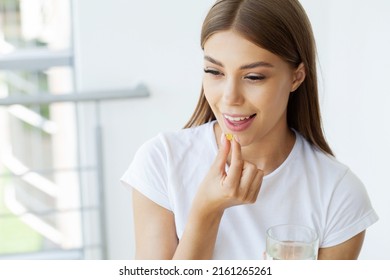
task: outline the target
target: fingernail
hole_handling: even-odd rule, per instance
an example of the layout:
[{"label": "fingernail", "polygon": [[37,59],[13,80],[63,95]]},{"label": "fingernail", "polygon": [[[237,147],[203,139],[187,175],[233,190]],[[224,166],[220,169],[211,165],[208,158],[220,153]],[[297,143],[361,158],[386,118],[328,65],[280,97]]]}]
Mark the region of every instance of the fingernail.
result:
[{"label": "fingernail", "polygon": [[236,135],[234,135],[234,140],[235,138],[236,142],[240,143],[240,140],[238,136]]}]

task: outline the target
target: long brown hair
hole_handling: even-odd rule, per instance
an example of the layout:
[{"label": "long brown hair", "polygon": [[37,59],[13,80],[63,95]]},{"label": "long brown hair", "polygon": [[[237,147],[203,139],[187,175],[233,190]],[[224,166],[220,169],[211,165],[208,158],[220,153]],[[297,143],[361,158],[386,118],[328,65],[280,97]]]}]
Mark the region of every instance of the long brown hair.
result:
[{"label": "long brown hair", "polygon": [[[293,128],[300,133],[313,145],[329,154],[333,154],[325,139],[322,128],[319,104],[316,65],[316,50],[314,38],[310,22],[303,8],[298,0],[219,0],[212,6],[203,23],[201,35],[201,45],[203,49],[205,43],[210,36],[219,31],[234,30],[255,44],[279,56],[293,67],[297,67],[301,63],[305,65],[306,76],[303,82],[295,92],[290,95],[287,107],[287,122],[289,127]],[[202,88],[200,97],[195,111],[185,127],[194,127],[216,119],[206,99]]]}]

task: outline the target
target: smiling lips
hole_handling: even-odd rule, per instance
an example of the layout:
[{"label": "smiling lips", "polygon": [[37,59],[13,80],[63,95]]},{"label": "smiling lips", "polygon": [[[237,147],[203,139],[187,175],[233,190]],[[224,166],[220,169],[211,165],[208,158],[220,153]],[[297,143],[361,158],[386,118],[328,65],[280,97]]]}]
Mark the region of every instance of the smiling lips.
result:
[{"label": "smiling lips", "polygon": [[256,116],[256,114],[250,115],[233,115],[223,114],[225,124],[229,130],[237,132],[242,131],[248,128],[251,124]]}]

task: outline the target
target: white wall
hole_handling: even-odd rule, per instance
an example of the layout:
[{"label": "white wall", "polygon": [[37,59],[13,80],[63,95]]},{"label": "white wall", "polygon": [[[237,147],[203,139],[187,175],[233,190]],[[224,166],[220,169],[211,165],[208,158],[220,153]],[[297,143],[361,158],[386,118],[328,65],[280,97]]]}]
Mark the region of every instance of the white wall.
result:
[{"label": "white wall", "polygon": [[[159,1],[155,0],[132,1],[128,0],[84,0],[74,1],[75,17],[77,81],[79,89],[86,90],[129,87],[138,81],[144,82],[151,90],[151,97],[143,100],[112,102],[103,107],[104,142],[105,156],[109,257],[115,259],[131,258],[133,254],[133,238],[130,194],[119,185],[119,178],[125,170],[138,146],[146,140],[161,131],[180,129],[192,112],[197,100],[200,88],[202,64],[199,42],[201,22],[213,0],[184,1],[176,0]],[[364,259],[388,259],[387,253],[390,249],[390,243],[381,241],[390,235],[390,205],[387,201],[390,196],[389,180],[387,174],[388,160],[390,156],[390,131],[388,123],[390,119],[390,93],[387,85],[390,66],[390,57],[388,53],[390,46],[389,26],[390,2],[386,0],[358,1],[349,0],[339,1],[334,0],[320,1],[301,0],[312,21],[317,41],[322,74],[321,87],[321,99],[326,135],[338,158],[350,166],[365,184],[381,220],[368,230],[365,246],[360,257]]]},{"label": "white wall", "polygon": [[323,120],[327,137],[337,157],[349,166],[361,179],[365,184],[375,209],[380,217],[380,221],[368,229],[365,243],[361,255],[361,259],[389,259],[390,243],[385,241],[390,235],[390,180],[388,175],[390,152],[390,92],[388,85],[390,73],[390,17],[390,2],[386,0],[365,1],[361,0],[326,1],[314,1],[304,0],[303,4],[309,13],[317,39],[320,63],[322,67],[322,96]]}]

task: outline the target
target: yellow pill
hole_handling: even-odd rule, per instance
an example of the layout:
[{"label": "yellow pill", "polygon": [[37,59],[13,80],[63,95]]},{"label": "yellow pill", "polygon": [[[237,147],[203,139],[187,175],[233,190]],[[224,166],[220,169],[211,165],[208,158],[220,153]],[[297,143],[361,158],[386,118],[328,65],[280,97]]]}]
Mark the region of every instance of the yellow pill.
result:
[{"label": "yellow pill", "polygon": [[233,139],[233,134],[225,134],[227,140],[230,141]]}]

